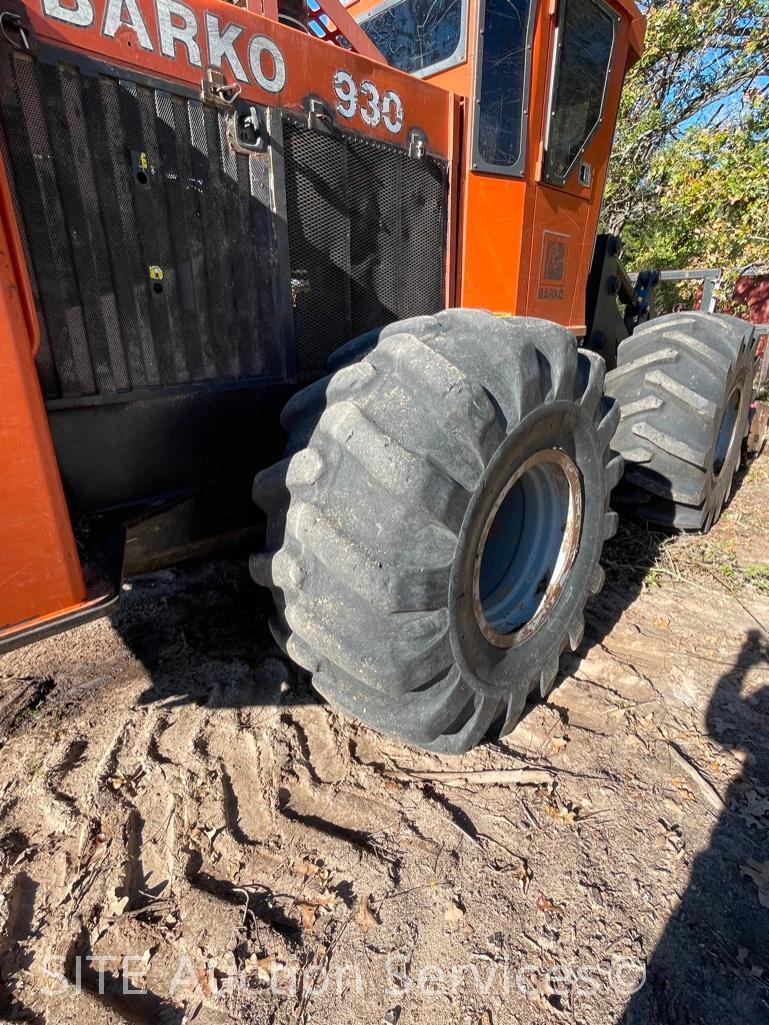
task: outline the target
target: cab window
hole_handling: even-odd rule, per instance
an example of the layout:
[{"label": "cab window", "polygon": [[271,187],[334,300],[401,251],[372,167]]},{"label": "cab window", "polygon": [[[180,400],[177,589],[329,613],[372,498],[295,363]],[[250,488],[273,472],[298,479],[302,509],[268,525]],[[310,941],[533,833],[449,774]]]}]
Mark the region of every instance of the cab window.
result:
[{"label": "cab window", "polygon": [[465,0],[397,0],[397,2],[379,5],[372,13],[360,19],[360,24],[390,64],[406,72],[415,73],[440,70],[463,60],[465,56]]},{"label": "cab window", "polygon": [[555,184],[563,184],[572,172],[579,156],[600,122],[615,33],[615,15],[600,0],[561,0],[555,70],[546,147],[545,178]]},{"label": "cab window", "polygon": [[475,165],[487,169],[515,173],[521,164],[524,144],[524,96],[527,91],[529,62],[527,52],[529,38],[530,0],[485,0],[482,19],[483,30],[479,44],[479,76],[477,87]]}]

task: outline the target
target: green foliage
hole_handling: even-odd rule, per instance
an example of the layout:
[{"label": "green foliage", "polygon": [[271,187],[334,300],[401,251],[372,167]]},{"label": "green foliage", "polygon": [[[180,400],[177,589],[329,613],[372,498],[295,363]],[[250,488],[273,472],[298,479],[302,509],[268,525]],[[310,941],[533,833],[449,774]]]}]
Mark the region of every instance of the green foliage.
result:
[{"label": "green foliage", "polygon": [[769,251],[769,101],[765,76],[769,73],[769,0],[678,0],[672,3],[652,0],[646,11],[649,19],[645,55],[627,77],[602,215],[604,228],[623,235],[626,262],[631,268],[719,266],[735,274],[746,264],[766,262]]},{"label": "green foliage", "polygon": [[758,591],[765,594],[769,593],[769,564],[761,563],[756,564],[749,564],[745,569],[745,577]]},{"label": "green foliage", "polygon": [[638,223],[630,223],[625,233],[627,251],[639,265],[665,267],[718,266],[734,273],[748,264],[765,262],[769,247],[769,103],[764,97],[755,103],[749,101],[715,127],[692,125],[681,136],[660,150],[651,163],[650,173],[661,185],[652,211]]}]

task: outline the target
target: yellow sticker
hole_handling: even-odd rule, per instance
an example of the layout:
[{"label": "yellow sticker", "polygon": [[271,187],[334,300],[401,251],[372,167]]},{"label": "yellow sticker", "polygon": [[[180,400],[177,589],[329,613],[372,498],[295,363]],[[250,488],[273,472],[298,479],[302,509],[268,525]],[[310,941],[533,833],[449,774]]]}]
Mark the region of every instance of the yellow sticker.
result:
[{"label": "yellow sticker", "polygon": [[164,274],[162,268],[158,266],[154,265],[149,265],[149,275],[151,280],[158,281],[163,280]]},{"label": "yellow sticker", "polygon": [[149,170],[149,165],[146,153],[144,152],[140,152],[138,160],[138,166],[143,170]]}]

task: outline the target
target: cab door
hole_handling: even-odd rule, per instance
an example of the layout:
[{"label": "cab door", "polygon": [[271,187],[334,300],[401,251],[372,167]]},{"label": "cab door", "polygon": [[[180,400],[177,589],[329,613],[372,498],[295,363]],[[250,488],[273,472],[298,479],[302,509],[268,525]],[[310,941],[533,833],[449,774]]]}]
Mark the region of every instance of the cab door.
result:
[{"label": "cab door", "polygon": [[621,16],[603,0],[560,0],[552,17],[550,73],[542,141],[536,168],[528,275],[527,314],[562,323],[578,334],[584,333],[584,286],[590,263],[627,54]]}]

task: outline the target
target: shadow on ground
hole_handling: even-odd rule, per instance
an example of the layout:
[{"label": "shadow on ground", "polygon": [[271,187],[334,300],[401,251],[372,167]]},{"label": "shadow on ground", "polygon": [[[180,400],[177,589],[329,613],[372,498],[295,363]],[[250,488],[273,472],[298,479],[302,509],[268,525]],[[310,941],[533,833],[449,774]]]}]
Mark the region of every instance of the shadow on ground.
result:
[{"label": "shadow on ground", "polygon": [[733,668],[720,677],[707,710],[708,735],[721,746],[744,755],[744,770],[725,795],[725,807],[715,824],[710,846],[694,860],[689,886],[648,963],[647,984],[631,999],[617,1025],[765,1025],[769,1019],[769,980],[766,976],[766,947],[769,934],[769,864],[765,830],[751,827],[750,813],[769,801],[769,685],[747,697],[744,678],[752,666],[769,665],[769,639],[756,629],[745,640]]},{"label": "shadow on ground", "polygon": [[[248,549],[242,549],[222,558],[190,563],[138,576],[130,580],[111,622],[133,655],[141,662],[151,680],[141,702],[176,699],[173,704],[196,703],[216,707],[266,706],[276,702],[281,682],[291,686],[290,704],[324,701],[312,688],[310,674],[292,664],[275,643],[267,623],[274,609],[270,593],[254,584],[248,569]],[[563,657],[561,679],[590,647],[603,641],[628,607],[635,601],[656,561],[660,546],[669,536],[639,522],[621,521],[618,536],[606,544],[603,561],[607,577],[605,589],[589,602],[586,612],[586,634],[577,656]]]},{"label": "shadow on ground", "polygon": [[159,570],[130,580],[111,622],[126,645],[147,671],[151,683],[140,698],[143,704],[161,700],[170,706],[192,703],[216,707],[252,707],[311,703],[320,700],[312,690],[308,674],[292,665],[275,643],[267,623],[273,608],[270,593],[255,585],[248,571],[248,550],[242,550],[221,558]]}]

